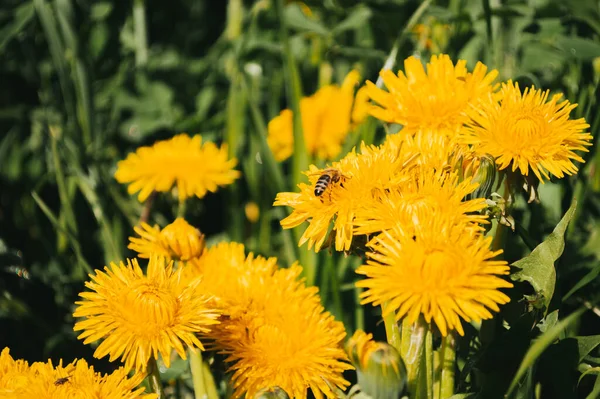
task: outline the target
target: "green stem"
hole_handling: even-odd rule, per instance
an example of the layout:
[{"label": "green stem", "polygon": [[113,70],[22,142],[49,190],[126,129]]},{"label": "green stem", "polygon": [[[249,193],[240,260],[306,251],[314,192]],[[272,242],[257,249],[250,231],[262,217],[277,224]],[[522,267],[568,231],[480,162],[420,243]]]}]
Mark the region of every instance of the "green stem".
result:
[{"label": "green stem", "polygon": [[421,367],[421,371],[425,371],[425,376],[419,379],[423,382],[422,383],[423,393],[426,393],[426,396],[422,396],[429,399],[433,399],[433,387],[434,383],[433,376],[433,366],[434,368],[433,359],[433,340],[431,328],[427,328],[426,334],[424,355],[425,359],[422,363],[425,367]]},{"label": "green stem", "polygon": [[203,365],[202,354],[199,349],[190,348],[188,351],[189,355],[189,360],[193,383],[195,395],[195,399],[207,399],[209,395],[208,394],[203,374]]},{"label": "green stem", "polygon": [[293,113],[294,152],[292,158],[292,188],[301,181],[302,175],[302,171],[308,170],[308,156],[304,138],[300,106],[300,100],[302,96],[302,91],[300,79],[289,41],[285,12],[284,0],[276,0],[275,3],[280,23],[280,40],[283,46],[283,50],[285,67],[284,71],[286,75],[287,91],[288,102]]},{"label": "green stem", "polygon": [[[426,351],[428,330],[428,325],[421,316],[415,323],[408,323],[406,318],[403,319],[402,326],[402,342],[400,354],[405,363],[407,371],[408,391],[408,397],[416,399],[428,397],[426,384],[428,379],[426,371],[427,360],[423,357],[427,355]],[[423,370],[422,374],[419,370]]]},{"label": "green stem", "polygon": [[145,4],[144,0],[134,0],[133,9],[133,15],[135,47],[135,54],[136,66],[140,67],[145,66],[148,60],[148,54],[147,33],[145,11]]},{"label": "green stem", "polygon": [[164,399],[165,397],[160,379],[160,375],[157,363],[155,358],[151,356],[148,362],[148,370],[151,372],[148,376],[152,392],[157,394],[157,399]]},{"label": "green stem", "polygon": [[184,199],[179,199],[177,213],[177,217],[185,218],[186,208],[186,200]]},{"label": "green stem", "polygon": [[360,297],[361,289],[358,287],[354,287],[355,303],[355,329],[358,330],[364,330],[364,309],[360,302]]},{"label": "green stem", "polygon": [[243,10],[243,4],[242,0],[229,0],[227,11],[227,16],[226,37],[230,40],[234,40],[240,36],[242,30]]},{"label": "green stem", "polygon": [[[401,353],[401,349],[402,337],[399,330],[397,321],[396,321],[394,312],[391,312],[383,317],[386,332],[387,342],[391,345]],[[382,305],[382,312],[384,309],[386,305]]]},{"label": "green stem", "polygon": [[454,333],[450,332],[447,336],[442,339],[442,345],[440,351],[440,365],[441,369],[440,384],[440,399],[447,399],[454,395],[455,368],[456,354],[455,348],[456,340]]}]

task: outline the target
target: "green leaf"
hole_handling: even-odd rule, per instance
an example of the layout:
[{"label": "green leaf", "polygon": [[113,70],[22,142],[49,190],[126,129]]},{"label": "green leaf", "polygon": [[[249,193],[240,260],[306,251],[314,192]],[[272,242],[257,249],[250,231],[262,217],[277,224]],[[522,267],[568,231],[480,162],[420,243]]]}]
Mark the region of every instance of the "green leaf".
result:
[{"label": "green leaf", "polygon": [[528,282],[533,288],[540,305],[545,308],[544,314],[546,313],[554,292],[556,281],[556,271],[554,267],[554,262],[562,255],[564,248],[564,235],[568,225],[576,209],[576,200],[572,204],[552,233],[526,257],[519,260],[512,265],[520,270],[510,276],[513,281]]},{"label": "green leaf", "polygon": [[332,29],[332,34],[335,35],[348,30],[357,29],[363,26],[368,23],[372,15],[372,11],[368,8],[364,6],[359,6],[352,11],[350,15],[338,24]]},{"label": "green leaf", "polygon": [[566,37],[562,36],[557,39],[557,47],[570,54],[575,58],[582,61],[589,61],[600,56],[600,44],[595,41],[579,37]]},{"label": "green leaf", "polygon": [[595,280],[600,273],[600,264],[590,271],[583,277],[567,292],[562,299],[564,301],[566,300],[579,290]]},{"label": "green leaf", "polygon": [[553,327],[543,334],[530,346],[521,363],[518,370],[513,378],[505,396],[506,397],[510,397],[517,387],[522,378],[533,365],[539,357],[562,333],[565,329],[578,320],[585,310],[583,307],[562,320]]},{"label": "green leaf", "polygon": [[600,344],[600,335],[594,335],[590,336],[586,336],[572,337],[577,341],[579,357],[579,362],[583,361],[584,358],[595,348]]},{"label": "green leaf", "polygon": [[30,2],[26,2],[28,3],[23,4],[16,9],[14,13],[14,20],[9,24],[3,27],[0,31],[0,51],[17,35],[25,28],[35,15],[34,10],[33,4]]},{"label": "green leaf", "polygon": [[456,394],[450,397],[449,399],[474,399],[478,396],[477,395],[476,393],[463,393],[459,394]]},{"label": "green leaf", "polygon": [[329,32],[321,23],[314,19],[310,18],[304,14],[299,5],[293,3],[285,8],[284,16],[287,23],[289,27],[298,31],[311,32],[315,33],[322,36],[328,36]]}]

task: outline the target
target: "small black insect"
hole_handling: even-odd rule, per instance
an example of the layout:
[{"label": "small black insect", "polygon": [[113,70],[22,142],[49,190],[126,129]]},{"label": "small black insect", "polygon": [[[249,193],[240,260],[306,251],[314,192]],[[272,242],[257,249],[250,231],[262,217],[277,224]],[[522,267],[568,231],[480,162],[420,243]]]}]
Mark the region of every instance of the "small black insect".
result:
[{"label": "small black insect", "polygon": [[68,377],[64,377],[57,379],[54,383],[54,385],[59,386],[64,384],[69,381],[70,376],[66,376]]}]

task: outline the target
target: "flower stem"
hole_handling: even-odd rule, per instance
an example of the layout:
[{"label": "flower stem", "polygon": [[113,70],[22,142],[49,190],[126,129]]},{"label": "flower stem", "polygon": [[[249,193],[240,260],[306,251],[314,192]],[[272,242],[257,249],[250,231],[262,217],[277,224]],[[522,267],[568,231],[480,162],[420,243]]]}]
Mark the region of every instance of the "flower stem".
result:
[{"label": "flower stem", "polygon": [[407,372],[408,397],[417,399],[429,397],[427,385],[429,379],[427,374],[427,359],[424,357],[427,356],[427,338],[431,339],[428,335],[428,325],[421,316],[415,323],[408,323],[406,318],[403,319],[402,326],[402,343],[400,352],[406,366]]},{"label": "flower stem", "polygon": [[440,366],[441,370],[440,385],[440,390],[439,399],[447,399],[454,395],[455,363],[456,353],[455,349],[456,339],[454,335],[451,331],[447,336],[442,339],[442,345],[440,351]]},{"label": "flower stem", "polygon": [[[399,330],[397,321],[395,319],[395,315],[393,311],[383,317],[386,331],[387,342],[391,345],[401,353],[401,347],[402,337]],[[382,312],[385,307],[385,305],[382,305]]]},{"label": "flower stem", "polygon": [[155,358],[151,356],[148,362],[148,370],[151,372],[148,376],[152,392],[157,394],[157,399],[164,399],[165,397],[160,379],[160,375],[157,363]]},{"label": "flower stem", "polygon": [[185,218],[186,206],[186,200],[184,199],[180,199],[178,205],[177,213],[177,217]]},{"label": "flower stem", "polygon": [[202,352],[198,349],[191,348],[188,350],[189,354],[189,360],[191,372],[195,395],[195,399],[207,399],[208,395],[203,374],[202,357]]}]

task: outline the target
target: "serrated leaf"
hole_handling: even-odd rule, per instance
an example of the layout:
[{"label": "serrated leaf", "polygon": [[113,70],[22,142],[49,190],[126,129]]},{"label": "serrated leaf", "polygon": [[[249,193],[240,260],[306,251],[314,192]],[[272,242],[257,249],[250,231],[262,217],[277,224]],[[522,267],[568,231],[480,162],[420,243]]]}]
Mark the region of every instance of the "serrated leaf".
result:
[{"label": "serrated leaf", "polygon": [[329,35],[329,32],[321,23],[314,19],[309,18],[302,10],[299,5],[293,3],[286,7],[285,12],[285,18],[287,23],[289,27],[294,29],[298,31],[311,32],[316,33],[322,36],[326,36]]},{"label": "serrated leaf", "polygon": [[560,221],[551,234],[526,257],[519,260],[512,265],[520,270],[511,275],[512,281],[528,282],[533,288],[539,300],[539,304],[545,308],[544,315],[546,314],[548,307],[553,296],[556,282],[556,272],[554,264],[562,254],[565,246],[564,237],[567,227],[574,214],[576,207],[576,201],[573,202],[571,206]]},{"label": "serrated leaf", "polygon": [[578,320],[585,310],[586,309],[580,309],[561,321],[544,333],[530,346],[523,359],[506,393],[505,397],[510,397],[521,380],[543,352],[561,335],[563,331],[573,323]]},{"label": "serrated leaf", "polygon": [[359,28],[363,26],[368,22],[372,15],[372,11],[366,7],[362,6],[354,9],[349,16],[342,21],[338,24],[331,30],[334,35],[345,31]]}]

